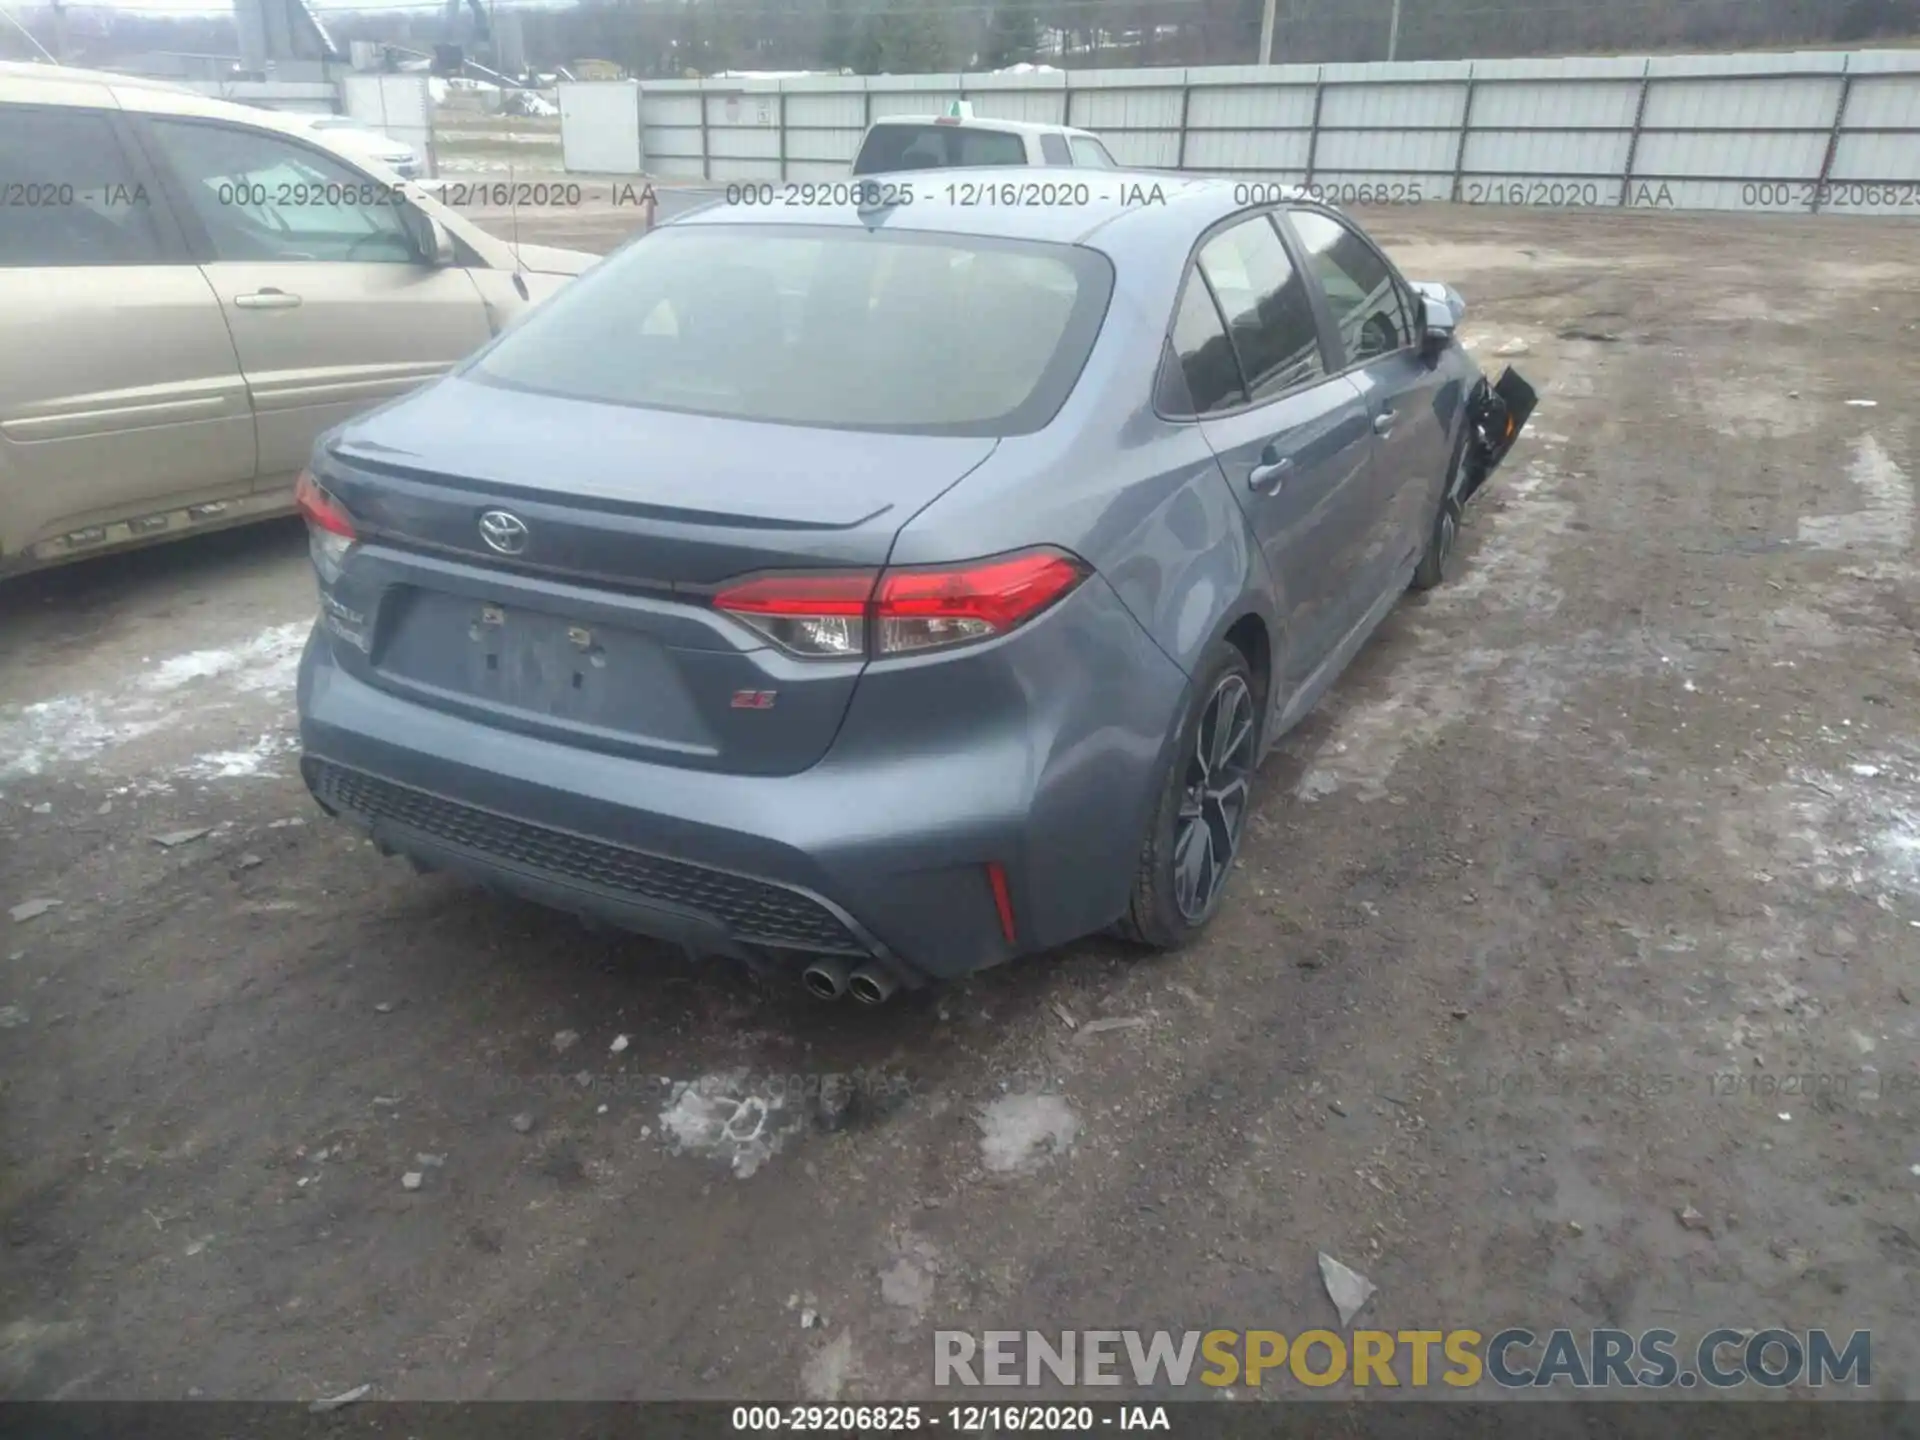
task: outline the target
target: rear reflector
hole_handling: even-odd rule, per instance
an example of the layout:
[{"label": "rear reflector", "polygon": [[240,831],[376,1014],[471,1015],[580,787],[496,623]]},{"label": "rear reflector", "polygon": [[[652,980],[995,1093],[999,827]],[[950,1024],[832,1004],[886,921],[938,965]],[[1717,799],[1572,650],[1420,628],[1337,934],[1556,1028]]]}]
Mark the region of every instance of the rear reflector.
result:
[{"label": "rear reflector", "polygon": [[1009,889],[1003,865],[997,861],[987,863],[986,868],[1004,938],[1009,946],[1016,944],[1016,927]]},{"label": "rear reflector", "polygon": [[722,589],[713,601],[717,609],[732,614],[792,654],[819,658],[850,658],[915,653],[995,638],[1034,618],[1078,586],[1091,572],[1079,558],[1049,546],[960,565],[849,572],[753,576]]}]

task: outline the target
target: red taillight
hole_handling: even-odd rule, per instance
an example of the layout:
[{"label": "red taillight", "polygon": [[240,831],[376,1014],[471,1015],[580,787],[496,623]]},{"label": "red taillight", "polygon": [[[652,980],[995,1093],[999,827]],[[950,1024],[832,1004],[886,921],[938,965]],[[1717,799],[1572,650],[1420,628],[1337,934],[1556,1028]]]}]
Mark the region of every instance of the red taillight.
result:
[{"label": "red taillight", "polygon": [[715,608],[731,613],[794,654],[821,658],[899,655],[994,638],[1033,618],[1081,583],[1091,571],[1073,555],[1048,547],[958,565],[873,571],[757,576],[726,587],[715,596]]},{"label": "red taillight", "polygon": [[877,577],[875,571],[760,576],[739,581],[714,596],[715,607],[735,616],[791,653],[811,658],[864,658],[867,647],[867,618]]},{"label": "red taillight", "polygon": [[303,471],[297,479],[294,495],[296,507],[310,526],[351,541],[357,539],[357,533],[349,514],[332,495],[320,487],[309,472]]},{"label": "red taillight", "polygon": [[876,598],[880,653],[902,653],[1002,635],[1051,605],[1083,580],[1088,572],[1079,560],[1062,552],[1045,548],[955,568],[891,570],[883,575]]},{"label": "red taillight", "polygon": [[1015,919],[1008,885],[1003,865],[999,862],[990,862],[985,866],[1004,937],[1009,946],[1016,944],[1016,932]]}]

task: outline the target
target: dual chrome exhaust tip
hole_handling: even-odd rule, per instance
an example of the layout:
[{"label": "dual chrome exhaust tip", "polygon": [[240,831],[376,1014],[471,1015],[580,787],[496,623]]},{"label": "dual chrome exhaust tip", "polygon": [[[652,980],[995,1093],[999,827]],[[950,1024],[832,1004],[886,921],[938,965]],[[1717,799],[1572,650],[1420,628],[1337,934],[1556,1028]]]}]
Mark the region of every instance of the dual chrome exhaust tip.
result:
[{"label": "dual chrome exhaust tip", "polygon": [[836,959],[823,958],[810,963],[801,974],[803,982],[809,992],[821,1000],[838,1000],[850,994],[858,1002],[871,1006],[883,1005],[898,990],[898,980],[890,970],[876,963],[865,963],[850,970],[845,963]]}]

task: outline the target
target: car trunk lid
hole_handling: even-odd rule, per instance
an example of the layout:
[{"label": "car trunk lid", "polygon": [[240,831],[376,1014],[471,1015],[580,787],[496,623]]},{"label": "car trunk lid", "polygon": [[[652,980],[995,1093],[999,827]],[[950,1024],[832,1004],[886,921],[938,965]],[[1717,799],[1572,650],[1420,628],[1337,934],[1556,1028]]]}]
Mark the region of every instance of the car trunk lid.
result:
[{"label": "car trunk lid", "polygon": [[791,658],[708,603],[718,583],[748,573],[828,567],[879,569],[906,519],[990,455],[995,439],[870,434],[716,419],[537,396],[451,379],[338,434],[319,480],[349,511],[363,543],[328,592],[339,662],[370,682],[488,723],[665,763],[754,774],[793,773],[819,760],[838,729],[864,661]]}]

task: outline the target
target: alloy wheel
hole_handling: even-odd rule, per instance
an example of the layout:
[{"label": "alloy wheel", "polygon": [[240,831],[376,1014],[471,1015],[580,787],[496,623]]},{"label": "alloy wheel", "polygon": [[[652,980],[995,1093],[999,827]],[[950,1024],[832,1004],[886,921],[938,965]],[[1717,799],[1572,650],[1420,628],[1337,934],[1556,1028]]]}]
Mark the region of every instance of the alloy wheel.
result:
[{"label": "alloy wheel", "polygon": [[1222,679],[1208,700],[1196,733],[1194,751],[1186,765],[1172,857],[1175,901],[1184,920],[1198,925],[1213,908],[1236,853],[1247,811],[1255,748],[1255,712],[1252,694],[1243,675],[1229,674]]}]

